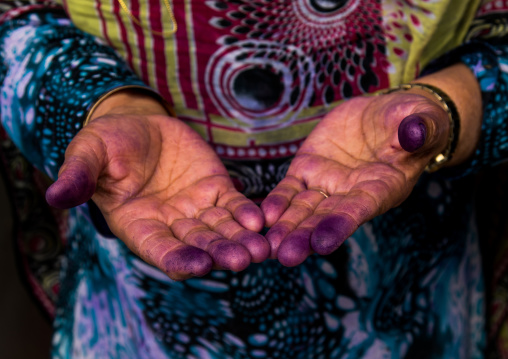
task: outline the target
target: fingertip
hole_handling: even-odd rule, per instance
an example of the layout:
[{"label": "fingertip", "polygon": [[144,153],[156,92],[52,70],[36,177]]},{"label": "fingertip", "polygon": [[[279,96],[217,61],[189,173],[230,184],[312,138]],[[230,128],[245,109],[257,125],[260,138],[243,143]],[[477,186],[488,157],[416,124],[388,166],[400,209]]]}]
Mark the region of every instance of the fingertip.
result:
[{"label": "fingertip", "polygon": [[310,245],[310,239],[312,230],[308,229],[298,229],[290,234],[281,244],[278,251],[277,256],[278,259],[281,264],[288,267],[293,267],[298,265],[304,262],[307,257],[313,252]]},{"label": "fingertip", "polygon": [[234,218],[244,227],[255,232],[259,232],[263,229],[265,222],[263,214],[261,210],[258,206],[253,203],[247,203],[242,205],[235,209],[234,214]]},{"label": "fingertip", "polygon": [[287,234],[287,232],[281,224],[276,224],[271,227],[265,235],[265,239],[266,238],[270,246],[270,253],[269,258],[274,259],[277,257],[277,252],[280,245]]},{"label": "fingertip", "polygon": [[59,186],[56,182],[51,185],[50,185],[46,191],[45,196],[46,202],[53,207],[61,209],[67,208],[65,206],[61,206],[65,203],[61,203],[59,199],[60,189],[59,191]]},{"label": "fingertip", "polygon": [[311,236],[311,246],[314,251],[319,254],[324,255],[332,254],[358,227],[355,221],[350,216],[342,215],[333,215],[325,218],[316,226]]},{"label": "fingertip", "polygon": [[213,264],[212,259],[208,253],[201,249],[191,246],[183,246],[180,248],[170,252],[165,256],[161,264],[163,271],[171,278],[175,280],[183,280],[195,276],[200,277],[205,275],[211,271]]},{"label": "fingertip", "polygon": [[282,215],[287,208],[289,204],[288,200],[284,196],[273,194],[275,195],[270,195],[261,203],[260,207],[264,216],[265,220],[265,225],[269,227],[273,226]]},{"label": "fingertip", "polygon": [[85,172],[78,172],[76,173],[63,175],[47,189],[45,196],[47,203],[56,208],[63,209],[71,208],[79,205],[89,200],[95,192],[95,181]]},{"label": "fingertip", "polygon": [[425,121],[421,115],[417,114],[413,114],[404,118],[400,124],[398,130],[398,136],[399,142],[402,148],[406,151],[412,153],[423,147],[427,139],[427,127]]},{"label": "fingertip", "polygon": [[267,259],[270,255],[271,249],[270,245],[266,239],[261,235],[257,233],[248,231],[243,231],[234,236],[232,239],[237,242],[244,246],[249,252],[254,263],[259,263]]},{"label": "fingertip", "polygon": [[217,240],[213,242],[208,246],[207,250],[216,265],[221,268],[231,270],[236,272],[246,269],[251,262],[251,256],[248,250],[240,244],[225,239],[223,240]]}]

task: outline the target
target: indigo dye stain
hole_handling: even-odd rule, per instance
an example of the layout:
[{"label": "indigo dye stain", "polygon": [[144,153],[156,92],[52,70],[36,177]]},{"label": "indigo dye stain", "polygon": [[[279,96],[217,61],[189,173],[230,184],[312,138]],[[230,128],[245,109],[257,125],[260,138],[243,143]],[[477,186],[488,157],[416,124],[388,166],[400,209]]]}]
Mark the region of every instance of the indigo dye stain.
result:
[{"label": "indigo dye stain", "polygon": [[421,148],[424,144],[426,140],[427,136],[427,129],[425,124],[421,116],[415,114],[406,117],[400,124],[398,130],[398,134],[399,142],[402,148],[408,152],[412,153],[416,151]]},{"label": "indigo dye stain", "polygon": [[216,265],[222,268],[234,271],[240,271],[245,269],[251,262],[251,257],[249,251],[242,245],[229,240],[218,240],[213,242],[208,246],[207,250]]},{"label": "indigo dye stain", "polygon": [[312,252],[310,245],[310,241],[312,230],[310,229],[297,229],[288,235],[284,241],[280,245],[277,255],[278,259],[282,265],[289,267],[297,266],[303,262]]},{"label": "indigo dye stain", "polygon": [[209,255],[204,251],[196,247],[189,246],[185,246],[167,254],[163,260],[162,267],[166,273],[167,273],[172,277],[187,276],[192,275],[200,277],[208,273],[212,268],[213,262]]},{"label": "indigo dye stain", "polygon": [[319,254],[324,255],[330,254],[338,248],[344,241],[347,238],[357,229],[357,225],[351,217],[344,215],[333,215],[323,219],[317,226],[311,236],[311,245],[313,250]]},{"label": "indigo dye stain", "polygon": [[46,201],[52,206],[61,209],[65,209],[77,206],[89,200],[95,191],[95,183],[85,171],[74,170],[70,169],[67,173],[49,187],[46,193]]}]

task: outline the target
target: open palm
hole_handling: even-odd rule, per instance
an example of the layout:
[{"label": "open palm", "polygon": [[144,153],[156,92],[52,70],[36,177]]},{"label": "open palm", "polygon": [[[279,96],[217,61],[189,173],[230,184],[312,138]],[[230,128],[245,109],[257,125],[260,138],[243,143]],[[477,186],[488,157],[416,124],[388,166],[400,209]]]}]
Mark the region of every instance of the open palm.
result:
[{"label": "open palm", "polygon": [[271,257],[277,257],[283,265],[293,266],[303,262],[311,253],[328,254],[337,249],[360,225],[398,205],[407,198],[430,159],[446,147],[449,124],[447,115],[440,105],[426,97],[406,92],[398,92],[386,95],[355,98],[340,105],[325,117],[311,133],[297,153],[285,177],[267,197],[261,206],[265,215],[267,226],[272,227],[266,236],[271,246]]},{"label": "open palm", "polygon": [[253,261],[258,263],[269,256],[269,246],[266,240],[256,232],[262,229],[264,221],[261,211],[255,204],[236,191],[225,168],[211,148],[192,130],[180,121],[163,115],[121,115],[100,116],[79,132],[66,150],[66,159],[60,171],[59,178],[47,192],[47,201],[56,207],[69,208],[85,202],[91,197],[103,214],[112,232],[127,244],[130,249],[146,261],[167,273],[171,278],[179,280],[208,273],[214,267],[241,271]]}]

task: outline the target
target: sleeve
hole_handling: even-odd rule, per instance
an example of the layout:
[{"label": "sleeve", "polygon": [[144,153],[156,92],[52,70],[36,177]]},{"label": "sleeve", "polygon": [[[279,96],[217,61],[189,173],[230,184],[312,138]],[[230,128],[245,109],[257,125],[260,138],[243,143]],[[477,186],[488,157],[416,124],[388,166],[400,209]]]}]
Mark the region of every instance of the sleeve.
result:
[{"label": "sleeve", "polygon": [[74,27],[62,9],[54,6],[28,5],[5,11],[0,5],[0,32],[0,109],[1,122],[8,135],[30,162],[52,178],[56,179],[59,168],[63,161],[65,149],[76,133],[80,130],[88,112],[103,95],[124,87],[136,87],[151,91],[132,71],[111,48],[101,43],[95,38]]},{"label": "sleeve", "polygon": [[482,128],[479,143],[473,156],[465,163],[447,172],[452,177],[460,177],[477,172],[482,168],[495,165],[508,159],[508,7],[502,2],[502,7],[497,7],[499,2],[484,0],[477,13],[476,17],[471,26],[464,44],[434,61],[423,71],[422,75],[437,71],[458,62],[462,62],[468,66],[477,78],[482,92],[483,112]]}]

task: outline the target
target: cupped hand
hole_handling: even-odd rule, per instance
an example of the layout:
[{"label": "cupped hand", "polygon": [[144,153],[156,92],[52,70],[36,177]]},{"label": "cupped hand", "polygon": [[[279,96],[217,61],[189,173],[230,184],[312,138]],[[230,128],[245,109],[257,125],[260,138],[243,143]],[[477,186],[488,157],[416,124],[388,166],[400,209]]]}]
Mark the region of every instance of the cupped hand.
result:
[{"label": "cupped hand", "polygon": [[287,266],[299,265],[313,252],[325,255],[333,252],[362,224],[396,206],[407,198],[429,161],[446,147],[449,129],[448,115],[437,101],[421,94],[401,91],[379,96],[360,97],[344,102],[327,115],[310,134],[295,156],[285,178],[274,188],[261,205],[269,231],[266,236],[271,246],[271,256]]},{"label": "cupped hand", "polygon": [[269,243],[258,233],[265,223],[259,207],[235,190],[226,170],[214,152],[200,136],[179,120],[163,115],[140,115],[123,113],[98,117],[78,133],[67,149],[65,161],[60,170],[58,179],[48,190],[46,196],[48,202],[55,207],[68,208],[81,204],[92,198],[103,214],[112,232],[142,259],[164,271],[171,279],[180,280],[193,276],[202,276],[214,268],[242,270],[252,262],[260,262],[268,257],[270,250]]}]

